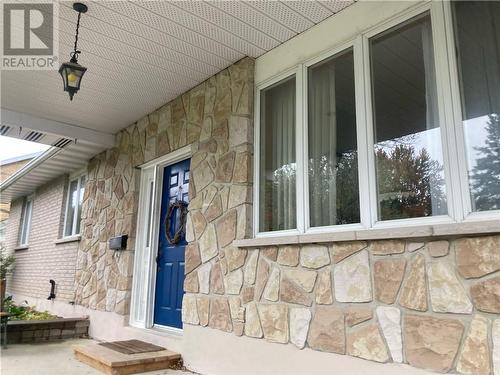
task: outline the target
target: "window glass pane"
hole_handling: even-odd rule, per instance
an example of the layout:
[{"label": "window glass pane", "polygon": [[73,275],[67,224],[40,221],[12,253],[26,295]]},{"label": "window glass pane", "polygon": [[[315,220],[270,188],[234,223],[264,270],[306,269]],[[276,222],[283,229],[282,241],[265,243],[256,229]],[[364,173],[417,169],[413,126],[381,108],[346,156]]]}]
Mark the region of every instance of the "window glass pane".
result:
[{"label": "window glass pane", "polygon": [[378,208],[379,220],[399,219],[447,214],[447,209],[440,128],[437,106],[436,82],[430,17],[428,14],[370,39],[372,79],[372,92],[374,116],[374,129]]},{"label": "window glass pane", "polygon": [[65,232],[65,236],[69,236],[73,234],[73,225],[75,214],[75,209],[76,211],[78,196],[77,198],[78,193],[77,189],[79,181],[75,180],[70,182],[69,188],[69,192],[67,206],[66,219]]},{"label": "window glass pane", "polygon": [[471,1],[453,2],[455,21],[455,33],[461,89],[463,125],[464,129],[468,170],[469,183],[471,194],[473,211],[483,211],[500,209],[500,2],[492,1],[479,2]]},{"label": "window glass pane", "polygon": [[260,146],[260,193],[259,198],[260,231],[270,231],[292,229],[296,228],[296,170],[295,129],[295,101],[295,76],[265,89],[261,91]]},{"label": "window glass pane", "polygon": [[26,224],[26,206],[27,202],[25,202],[22,212],[21,228],[20,229],[19,241],[20,245],[24,245],[26,241],[25,242]]},{"label": "window glass pane", "polygon": [[341,224],[356,223],[360,222],[357,158],[354,70],[353,51],[350,50],[313,66],[308,70],[308,161],[310,216],[310,223],[311,227]]},{"label": "window glass pane", "polygon": [[5,242],[6,230],[6,220],[2,220],[4,221],[0,221],[0,241],[1,243]]},{"label": "window glass pane", "polygon": [[80,232],[81,213],[83,200],[85,190],[85,186],[86,180],[85,176],[81,176],[80,179],[80,188],[78,198],[78,209],[76,226],[76,230],[74,234],[79,234]]},{"label": "window glass pane", "polygon": [[24,205],[23,213],[22,218],[21,232],[20,243],[21,245],[25,245],[28,244],[29,233],[32,208],[32,202],[31,200],[27,200]]}]

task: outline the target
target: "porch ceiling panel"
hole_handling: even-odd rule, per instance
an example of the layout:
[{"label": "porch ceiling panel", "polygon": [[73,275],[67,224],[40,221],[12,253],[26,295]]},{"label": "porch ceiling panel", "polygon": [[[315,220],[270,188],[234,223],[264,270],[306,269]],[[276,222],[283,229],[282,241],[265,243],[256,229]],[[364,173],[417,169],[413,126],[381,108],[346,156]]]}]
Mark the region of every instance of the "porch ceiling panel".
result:
[{"label": "porch ceiling panel", "polygon": [[[82,16],[79,41],[80,63],[89,69],[82,81],[82,88],[71,103],[62,88],[61,79],[57,71],[1,71],[1,107],[7,109],[112,134],[127,126],[245,56],[258,57],[348,6],[355,1],[332,0],[328,1],[269,1],[87,1],[89,11]],[[72,2],[60,2],[58,31],[59,39],[59,60],[67,60],[73,45],[76,14],[72,9]]]}]

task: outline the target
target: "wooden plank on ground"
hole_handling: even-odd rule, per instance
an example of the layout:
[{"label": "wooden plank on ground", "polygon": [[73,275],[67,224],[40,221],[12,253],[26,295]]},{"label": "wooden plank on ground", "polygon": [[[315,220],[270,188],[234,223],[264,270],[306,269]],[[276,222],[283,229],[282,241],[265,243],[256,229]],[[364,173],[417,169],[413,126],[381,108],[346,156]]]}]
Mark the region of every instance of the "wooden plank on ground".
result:
[{"label": "wooden plank on ground", "polygon": [[130,354],[125,354],[108,348],[104,346],[93,343],[86,345],[78,345],[73,347],[76,358],[82,362],[87,364],[109,375],[125,375],[170,368],[178,363],[181,358],[181,355],[165,349],[159,351]]},{"label": "wooden plank on ground", "polygon": [[165,348],[142,341],[138,340],[127,340],[123,341],[105,342],[97,344],[119,352],[125,354],[131,354],[151,352],[165,350]]}]

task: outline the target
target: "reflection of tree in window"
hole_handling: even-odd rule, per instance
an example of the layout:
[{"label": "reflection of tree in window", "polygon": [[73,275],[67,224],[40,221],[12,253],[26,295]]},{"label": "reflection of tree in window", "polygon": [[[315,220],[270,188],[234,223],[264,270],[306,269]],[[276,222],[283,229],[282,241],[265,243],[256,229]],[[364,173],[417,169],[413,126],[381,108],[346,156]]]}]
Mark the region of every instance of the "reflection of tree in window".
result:
[{"label": "reflection of tree in window", "polygon": [[480,211],[487,210],[500,209],[500,118],[498,114],[491,114],[486,126],[487,135],[483,147],[475,147],[475,151],[480,152],[480,157],[476,159],[476,163],[471,172],[473,196],[476,209]]},{"label": "reflection of tree in window", "polygon": [[[358,180],[357,170],[358,158],[357,151],[338,153],[337,158],[337,163],[335,166],[326,155],[309,163],[310,196],[320,200],[320,207],[330,208],[331,203],[330,199],[332,186],[335,190],[336,225],[356,223],[360,222]],[[331,180],[336,181],[332,185]]]},{"label": "reflection of tree in window", "polygon": [[377,171],[378,175],[378,191],[380,212],[381,218],[390,218],[395,217],[402,218],[423,217],[446,211],[445,182],[443,172],[443,167],[437,160],[433,160],[426,148],[417,149],[414,145],[414,141],[408,140],[416,137],[408,136],[403,138],[400,142],[392,141],[384,142],[376,146]]},{"label": "reflection of tree in window", "polygon": [[[282,189],[287,189],[288,193],[287,195],[294,199],[296,195],[296,163],[289,164],[286,164],[273,171],[272,176],[273,176],[272,181],[267,182],[273,187],[268,190],[272,192],[272,202],[279,202],[283,193]],[[295,205],[290,205],[284,208],[287,212],[288,216],[296,216]],[[277,229],[278,230],[290,229],[286,228],[283,221],[279,221]],[[270,217],[273,211],[270,206],[269,211]]]},{"label": "reflection of tree in window", "polygon": [[[275,219],[279,216],[279,207],[272,207],[282,200],[283,190],[286,189],[287,195],[294,198],[296,195],[296,164],[294,163],[290,165],[285,165],[272,172],[272,179],[266,179],[264,183],[265,185],[263,202],[265,202],[265,206],[261,206],[261,220],[267,223],[274,223],[270,230],[285,230],[290,228],[286,227],[284,220],[279,220]],[[282,206],[281,210],[286,210],[287,216],[292,218],[296,216],[295,204],[291,204],[286,206]]]}]

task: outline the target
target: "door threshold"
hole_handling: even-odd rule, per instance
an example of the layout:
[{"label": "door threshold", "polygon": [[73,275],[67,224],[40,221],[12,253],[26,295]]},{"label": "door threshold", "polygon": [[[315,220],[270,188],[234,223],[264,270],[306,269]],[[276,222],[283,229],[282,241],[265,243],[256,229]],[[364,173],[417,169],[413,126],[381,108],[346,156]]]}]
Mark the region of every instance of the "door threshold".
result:
[{"label": "door threshold", "polygon": [[140,332],[142,332],[146,334],[150,334],[158,336],[169,337],[173,339],[183,339],[183,330],[177,328],[165,326],[157,325],[150,327],[146,327],[142,326],[142,327],[130,324],[127,328]]},{"label": "door threshold", "polygon": [[155,323],[152,327],[148,328],[149,330],[154,331],[159,333],[163,333],[171,335],[179,336],[183,336],[183,329],[156,324]]}]

